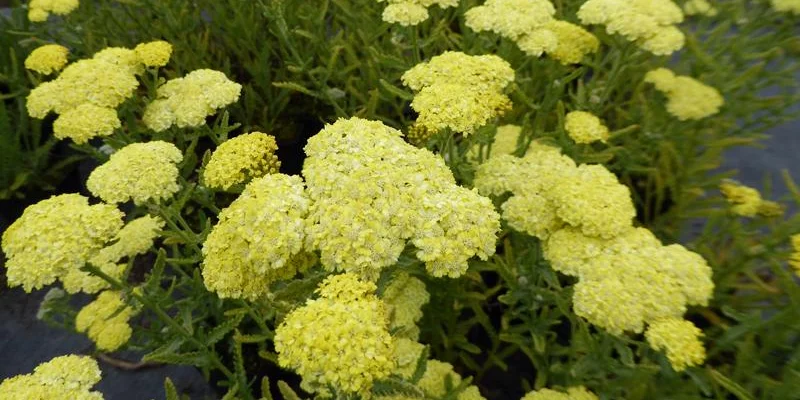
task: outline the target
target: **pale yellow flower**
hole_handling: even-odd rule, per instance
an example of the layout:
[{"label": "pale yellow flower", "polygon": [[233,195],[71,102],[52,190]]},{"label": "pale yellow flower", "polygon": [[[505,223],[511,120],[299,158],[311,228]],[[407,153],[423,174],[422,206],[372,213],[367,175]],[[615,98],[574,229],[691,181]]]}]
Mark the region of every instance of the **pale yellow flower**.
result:
[{"label": "pale yellow flower", "polygon": [[169,62],[173,49],[171,44],[165,41],[157,41],[150,42],[137,45],[134,50],[137,56],[146,67],[163,67]]},{"label": "pale yellow flower", "polygon": [[49,75],[62,69],[68,62],[67,58],[69,51],[66,47],[55,44],[47,44],[39,47],[32,51],[30,55],[24,61],[25,68],[45,75]]},{"label": "pale yellow flower", "polygon": [[37,366],[32,374],[19,375],[4,379],[0,384],[0,400],[20,400],[59,399],[82,400],[103,400],[103,395],[99,392],[90,389],[101,380],[101,371],[96,361],[88,356],[64,355],[50,360]]},{"label": "pale yellow flower", "polygon": [[703,332],[691,322],[680,318],[667,318],[665,319],[656,321],[650,324],[645,334],[646,340],[654,349],[664,351],[672,367],[677,371],[683,371],[688,367],[700,365],[705,361],[706,353],[700,338]]},{"label": "pale yellow flower", "polygon": [[162,141],[154,141],[145,143],[132,143],[113,153],[108,161],[95,169],[90,175],[87,181],[87,187],[91,193],[110,203],[122,203],[132,200],[137,204],[143,204],[149,201],[161,201],[169,198],[181,188],[177,181],[179,172],[177,165],[183,158],[181,151],[172,144]]},{"label": "pale yellow flower", "polygon": [[210,159],[203,172],[203,183],[209,187],[227,190],[235,185],[243,184],[252,179],[272,173],[277,173],[280,166],[280,162],[275,154],[278,146],[273,136],[259,132],[254,132],[241,135],[222,143],[212,154]]},{"label": "pale yellow flower", "polygon": [[131,336],[132,330],[129,321],[133,314],[133,309],[125,304],[119,292],[105,291],[100,293],[95,300],[82,308],[76,317],[75,324],[77,332],[86,333],[93,340],[99,350],[108,351],[115,351],[127,343]]}]

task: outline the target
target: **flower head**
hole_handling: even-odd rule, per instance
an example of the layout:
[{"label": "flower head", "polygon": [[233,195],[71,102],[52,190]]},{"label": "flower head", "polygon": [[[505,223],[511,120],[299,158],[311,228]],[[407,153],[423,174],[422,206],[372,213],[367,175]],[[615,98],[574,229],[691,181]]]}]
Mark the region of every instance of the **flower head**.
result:
[{"label": "flower head", "polygon": [[453,7],[458,4],[458,0],[376,0],[379,2],[387,2],[389,3],[384,10],[382,16],[383,21],[390,23],[396,23],[405,26],[414,26],[419,24],[427,19],[429,15],[428,8],[434,5],[438,5],[442,8]]},{"label": "flower head", "polygon": [[583,24],[598,24],[605,25],[608,34],[620,34],[628,40],[638,43],[640,47],[657,55],[668,55],[682,48],[685,40],[683,33],[674,26],[683,21],[683,13],[680,7],[669,0],[633,0],[629,1],[613,0],[589,0],[582,5],[577,14]]},{"label": "flower head", "polygon": [[671,70],[660,68],[649,72],[645,76],[645,82],[651,83],[667,97],[667,111],[674,116],[681,120],[698,120],[717,113],[724,103],[724,99],[717,90],[690,77],[675,75]]},{"label": "flower head", "polygon": [[24,61],[25,68],[45,75],[49,75],[62,69],[68,62],[67,58],[69,51],[66,47],[55,44],[47,44],[39,47],[32,51],[30,55]]},{"label": "flower head", "polygon": [[490,201],[467,189],[456,186],[452,174],[442,160],[426,150],[415,148],[402,140],[401,133],[378,122],[352,118],[347,120],[341,119],[310,139],[305,149],[307,156],[303,170],[312,202],[308,220],[307,248],[320,250],[323,264],[327,269],[355,272],[365,279],[376,280],[382,268],[394,264],[409,240],[419,249],[417,254],[433,275],[459,276],[466,270],[468,259],[475,255],[483,258],[493,253],[495,236],[500,224]]},{"label": "flower head", "polygon": [[348,296],[324,297],[329,294],[346,292],[350,290],[329,286],[359,287],[358,278],[351,274],[346,274],[344,279],[326,280],[320,287],[321,298],[307,301],[305,305],[289,313],[277,329],[274,340],[279,363],[282,367],[294,369],[312,390],[316,387],[323,388],[330,385],[346,393],[368,393],[375,380],[387,377],[395,368],[394,355],[394,344],[387,327],[387,315],[383,304],[373,293],[365,293],[360,296]]},{"label": "flower head", "polygon": [[[47,199],[26,208],[22,216],[17,220],[2,234],[2,247],[8,259],[6,266],[9,287],[22,286],[28,292],[52,283],[57,279],[62,279],[71,271],[77,271],[108,242],[114,237],[122,226],[122,213],[114,207],[106,204],[89,205],[88,199],[77,194],[64,194]],[[67,287],[68,292],[76,292]]]},{"label": "flower head", "polygon": [[708,0],[690,0],[683,4],[683,10],[685,14],[690,16],[695,15],[709,16],[710,17],[718,15],[718,9],[710,4]]},{"label": "flower head", "polygon": [[238,136],[224,142],[212,153],[211,158],[205,168],[203,174],[204,184],[210,187],[226,190],[235,185],[242,184],[252,179],[273,173],[277,173],[280,166],[280,162],[275,154],[277,146],[273,136],[259,132],[253,132],[248,134]]},{"label": "flower head", "polygon": [[437,132],[448,128],[458,132],[471,133],[477,128],[486,124],[490,119],[501,115],[512,108],[510,100],[502,91],[514,78],[514,71],[507,62],[494,55],[471,56],[458,52],[446,52],[441,55],[434,57],[428,62],[419,64],[404,73],[401,81],[417,93],[410,106],[420,114],[416,123],[429,132]]},{"label": "flower head", "polygon": [[43,118],[51,111],[62,114],[79,106],[88,103],[99,107],[114,108],[132,96],[139,83],[133,74],[127,69],[105,59],[87,59],[75,62],[67,66],[55,80],[41,84],[32,90],[27,99],[27,107],[29,115],[35,118]]},{"label": "flower head", "polygon": [[159,40],[159,41],[144,43],[137,45],[134,50],[136,55],[146,67],[163,67],[168,63],[172,53],[172,45],[168,42]]},{"label": "flower head", "polygon": [[545,388],[527,393],[521,400],[598,400],[598,397],[582,386],[568,388],[566,392],[558,391]]},{"label": "flower head", "polygon": [[681,371],[691,366],[701,365],[705,360],[705,350],[701,341],[702,331],[691,322],[680,318],[667,318],[656,321],[650,325],[645,333],[646,340],[654,349],[658,350],[665,351],[668,359],[673,368],[677,371]]},{"label": "flower head", "polygon": [[779,12],[783,12],[790,13],[796,15],[800,15],[800,1],[796,0],[771,0],[774,9]]},{"label": "flower head", "polygon": [[309,206],[309,202],[304,191],[303,184],[299,177],[277,174],[272,174],[251,181],[239,197],[219,214],[219,221],[214,227],[203,245],[203,276],[206,287],[223,298],[236,298],[255,299],[268,293],[269,285],[277,280],[290,278],[307,265],[308,255],[301,250],[305,236],[305,219]]},{"label": "flower head", "polygon": [[106,62],[115,66],[119,69],[133,75],[141,75],[144,71],[144,66],[142,61],[134,50],[122,47],[108,47],[94,54],[92,59]]},{"label": "flower head", "polygon": [[82,144],[97,136],[108,136],[121,127],[121,123],[118,117],[116,109],[99,106],[89,103],[83,103],[77,107],[67,110],[56,119],[53,124],[53,132],[55,137],[59,139],[71,138],[76,144]]},{"label": "flower head", "polygon": [[93,194],[110,203],[120,203],[132,200],[137,204],[142,204],[148,201],[159,201],[167,199],[180,189],[177,180],[179,172],[176,164],[184,158],[179,149],[172,144],[162,141],[153,141],[145,143],[132,143],[113,153],[108,161],[94,170],[90,175],[87,181],[87,188]]},{"label": "flower head", "polygon": [[133,314],[133,309],[125,304],[118,292],[105,291],[100,293],[94,301],[83,307],[76,317],[75,324],[77,331],[86,333],[95,343],[98,349],[105,351],[115,351],[127,343],[131,336],[132,329],[128,322]]},{"label": "flower head", "polygon": [[31,374],[20,375],[5,379],[0,384],[0,396],[4,399],[54,399],[103,400],[102,394],[90,389],[101,380],[101,372],[97,363],[93,358],[88,356],[67,355],[54,358],[37,366]]},{"label": "flower head", "polygon": [[30,22],[44,22],[48,18],[49,14],[64,15],[68,14],[75,10],[79,5],[79,0],[31,0],[28,4],[29,11],[28,15]]},{"label": "flower head", "polygon": [[148,105],[143,116],[143,121],[149,128],[159,132],[167,129],[173,125],[180,127],[194,127],[204,125],[206,117],[214,114],[217,110],[237,101],[241,92],[242,86],[228,79],[224,73],[208,69],[199,69],[191,72],[184,77],[172,79],[157,89],[158,98]]},{"label": "flower head", "polygon": [[570,137],[577,143],[588,144],[596,141],[605,142],[608,138],[609,134],[609,130],[597,116],[588,112],[580,111],[574,111],[567,114],[564,127]]},{"label": "flower head", "polygon": [[430,296],[426,289],[424,282],[405,273],[402,273],[395,276],[384,291],[381,297],[383,301],[387,304],[390,318],[390,328],[394,333],[394,337],[405,337],[410,339],[417,340],[419,335],[419,329],[416,324],[423,317],[422,307],[429,302]]},{"label": "flower head", "polygon": [[719,187],[723,195],[731,206],[731,212],[736,215],[747,217],[753,217],[757,215],[764,201],[761,196],[758,190],[744,185],[739,184],[734,181],[726,180],[721,183]]}]

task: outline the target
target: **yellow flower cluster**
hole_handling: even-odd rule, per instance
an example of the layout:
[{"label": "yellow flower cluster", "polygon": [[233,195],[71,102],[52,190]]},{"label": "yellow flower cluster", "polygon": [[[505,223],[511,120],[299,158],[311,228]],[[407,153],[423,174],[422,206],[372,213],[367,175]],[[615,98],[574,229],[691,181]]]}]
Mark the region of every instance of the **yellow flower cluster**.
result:
[{"label": "yellow flower cluster", "polygon": [[69,51],[66,47],[55,44],[47,44],[39,47],[32,51],[30,55],[25,60],[24,64],[26,69],[34,71],[45,75],[49,75],[62,69],[68,62],[67,58]]},{"label": "yellow flower cluster", "polygon": [[706,305],[713,291],[710,268],[702,257],[678,245],[663,246],[648,230],[631,226],[635,212],[627,187],[618,183],[614,175],[599,165],[577,165],[556,149],[534,143],[524,157],[502,156],[490,160],[477,168],[474,184],[481,192],[497,195],[510,192],[514,195],[502,205],[503,215],[511,227],[538,237],[544,241],[544,255],[555,270],[580,278],[575,287],[573,299],[575,313],[614,334],[619,335],[626,331],[641,332],[646,324],[666,318],[681,318],[688,305]]},{"label": "yellow flower cluster", "polygon": [[[77,143],[84,143],[93,137],[109,135],[121,125],[114,109],[133,94],[139,83],[130,69],[120,67],[116,61],[118,57],[109,56],[120,52],[113,49],[107,49],[98,53],[91,59],[81,60],[67,66],[55,80],[43,83],[32,90],[27,99],[27,107],[29,115],[35,118],[44,118],[51,110],[60,115],[54,124],[54,135],[59,138],[71,138]],[[132,53],[132,50],[122,49]]]},{"label": "yellow flower cluster", "polygon": [[67,15],[76,9],[79,5],[79,0],[31,0],[28,4],[28,19],[32,22],[42,22],[46,21],[50,14],[61,15]]},{"label": "yellow flower cluster", "polygon": [[139,44],[134,49],[134,51],[139,60],[147,67],[160,67],[164,66],[168,63],[172,53],[172,46],[169,42],[159,40],[151,42]]},{"label": "yellow flower cluster", "polygon": [[89,103],[84,103],[63,113],[54,121],[53,128],[54,136],[59,139],[63,139],[70,138],[77,143],[85,143],[89,140],[97,136],[109,136],[117,129],[121,127],[121,123],[118,117],[115,109],[106,107],[99,106]]},{"label": "yellow flower cluster", "polygon": [[[27,207],[22,216],[18,219],[2,234],[2,247],[8,259],[6,264],[9,287],[22,286],[26,292],[40,288],[66,276],[71,272],[79,269],[116,235],[122,226],[122,213],[114,207],[107,204],[89,205],[88,199],[77,194],[63,194]],[[72,293],[78,291],[71,288],[65,288]]]},{"label": "yellow flower cluster", "polygon": [[687,15],[692,15],[715,16],[718,14],[718,10],[706,0],[688,0],[683,6],[684,13]]},{"label": "yellow flower cluster", "polygon": [[[599,250],[599,255],[580,264],[570,266],[577,271],[579,281],[575,286],[573,305],[576,314],[616,335],[620,335],[625,331],[641,332],[646,323],[651,324],[664,318],[680,318],[685,312],[688,305],[706,305],[713,292],[712,272],[703,257],[676,244],[664,246],[657,242],[649,246],[635,247],[624,243],[626,234]],[[575,248],[586,245],[580,240],[572,244]],[[554,244],[548,244],[546,248],[553,248]],[[544,256],[549,258],[550,254],[546,252]]]},{"label": "yellow flower cluster", "polygon": [[246,184],[249,180],[269,174],[277,173],[280,166],[280,162],[275,154],[278,146],[273,136],[259,132],[247,133],[223,142],[213,153],[203,172],[203,181],[206,186],[224,190],[229,190],[233,185]]},{"label": "yellow flower cluster", "polygon": [[368,394],[375,380],[388,377],[395,368],[393,340],[388,331],[386,310],[383,303],[373,294],[374,284],[369,292],[364,293],[365,286],[354,274],[345,274],[337,278],[329,278],[323,281],[318,292],[322,298],[308,300],[305,305],[290,312],[276,330],[274,341],[280,366],[293,369],[302,377],[306,386],[312,390],[325,388],[330,385],[345,393]]},{"label": "yellow flower cluster", "polygon": [[508,63],[498,56],[492,55],[471,56],[460,52],[448,51],[406,71],[401,78],[404,84],[416,92],[411,107],[420,114],[416,123],[429,132],[438,132],[448,128],[454,131],[469,134],[477,128],[486,124],[490,119],[501,115],[511,109],[511,101],[503,92],[504,88],[514,80],[514,71]]},{"label": "yellow flower cluster", "polygon": [[600,400],[597,396],[589,391],[583,386],[569,387],[566,392],[563,392],[545,388],[527,393],[521,400]]},{"label": "yellow flower cluster", "polygon": [[791,236],[791,243],[793,252],[789,258],[789,262],[790,266],[792,266],[795,271],[796,275],[800,276],[800,234],[796,234]]},{"label": "yellow flower cluster", "polygon": [[514,195],[502,205],[503,216],[513,228],[543,239],[566,224],[578,228],[586,235],[607,238],[614,237],[630,226],[635,210],[627,187],[619,183],[613,174],[600,165],[586,165],[576,166],[573,160],[561,154],[559,150],[551,147],[534,144],[522,159],[505,154],[491,159],[477,168],[474,184],[482,193],[496,195],[510,192]]},{"label": "yellow flower cluster", "polygon": [[599,42],[596,37],[579,26],[564,21],[556,20],[553,16],[556,10],[549,0],[487,0],[485,5],[474,7],[465,13],[466,25],[477,32],[491,31],[516,42],[523,51],[532,56],[538,57],[546,53],[563,64],[572,64],[579,63],[585,55],[596,52],[599,47]]},{"label": "yellow flower cluster", "polygon": [[786,12],[791,13],[795,15],[800,15],[800,0],[771,0],[773,8],[777,11],[782,12]]},{"label": "yellow flower cluster", "polygon": [[702,331],[691,322],[680,318],[666,318],[651,323],[645,333],[645,337],[647,341],[654,349],[665,352],[670,363],[676,371],[682,371],[691,366],[701,365],[704,361],[706,356],[705,350],[701,341]]},{"label": "yellow flower cluster", "polygon": [[157,99],[148,105],[143,116],[143,122],[151,129],[157,132],[161,132],[175,125],[181,128],[188,127],[197,127],[205,124],[206,117],[212,115],[219,109],[238,101],[243,86],[228,79],[224,73],[208,69],[199,69],[191,72],[182,78],[176,78],[168,81],[157,89]]},{"label": "yellow flower cluster", "polygon": [[183,158],[181,151],[172,144],[162,141],[154,141],[143,143],[133,143],[126,146],[111,155],[108,161],[95,169],[90,175],[87,181],[87,187],[91,193],[109,203],[121,203],[133,200],[135,204],[143,204],[148,201],[159,201],[167,199],[180,189],[177,179],[179,174],[177,165]]},{"label": "yellow flower cluster", "polygon": [[82,400],[103,400],[103,395],[99,392],[90,389],[101,380],[101,372],[97,363],[94,359],[88,356],[66,355],[53,358],[47,362],[41,364],[35,368],[33,373],[11,377],[3,380],[0,384],[0,400],[42,400],[59,399]]},{"label": "yellow flower cluster", "polygon": [[[90,264],[94,265],[106,274],[115,279],[121,279],[126,268],[126,264],[118,262],[125,257],[132,257],[145,252],[152,246],[165,222],[159,218],[145,216],[132,221],[127,224],[117,233],[113,243],[103,248],[88,260]],[[82,292],[91,294],[110,287],[109,283],[103,279],[78,269],[70,269],[61,279],[65,289],[71,293]]]},{"label": "yellow flower cluster", "polygon": [[598,141],[605,143],[609,136],[609,130],[598,117],[591,113],[582,111],[574,111],[566,114],[564,127],[570,137],[577,143],[586,144]]},{"label": "yellow flower cluster", "polygon": [[661,68],[648,72],[645,76],[645,82],[652,83],[658,91],[664,93],[667,98],[667,111],[674,116],[681,120],[698,120],[717,113],[724,103],[724,99],[716,89],[688,76],[680,76],[665,68]]},{"label": "yellow flower cluster", "polygon": [[306,248],[320,250],[322,263],[327,269],[354,272],[367,280],[376,280],[382,268],[394,264],[409,240],[416,246],[418,258],[426,263],[427,270],[435,276],[458,277],[466,271],[468,259],[476,255],[483,259],[494,253],[499,219],[490,200],[456,184],[452,174],[441,158],[426,150],[413,147],[402,140],[400,132],[376,121],[353,118],[339,120],[311,138],[305,148],[307,156],[303,170],[312,204],[309,212]]},{"label": "yellow flower cluster", "polygon": [[782,216],[783,212],[783,208],[779,203],[762,199],[761,195],[756,189],[743,185],[731,180],[725,180],[720,185],[720,190],[727,201],[731,206],[731,212],[736,215],[746,217],[754,217],[757,215],[768,217]]},{"label": "yellow flower cluster", "polygon": [[390,23],[396,23],[405,26],[414,26],[424,21],[429,17],[428,8],[434,5],[437,5],[443,8],[458,6],[458,0],[376,0],[379,2],[387,2],[389,3],[384,10],[382,16],[383,21]]},{"label": "yellow flower cluster", "polygon": [[605,25],[608,34],[620,34],[628,40],[635,42],[643,49],[657,55],[669,55],[683,47],[685,40],[685,36],[675,25],[683,21],[684,16],[680,7],[670,0],[589,0],[582,5],[577,14],[582,23],[587,25],[596,24]]},{"label": "yellow flower cluster", "polygon": [[388,307],[390,319],[389,327],[392,331],[395,338],[401,337],[416,340],[418,340],[420,331],[416,323],[423,317],[422,307],[429,302],[430,296],[426,289],[424,282],[406,273],[400,273],[393,277],[393,278],[382,294],[381,298]]},{"label": "yellow flower cluster", "polygon": [[132,329],[128,322],[133,315],[133,309],[125,304],[119,292],[105,291],[100,293],[96,299],[82,308],[76,316],[75,324],[77,332],[86,333],[101,351],[115,351],[127,343],[131,336]]},{"label": "yellow flower cluster", "polygon": [[242,298],[254,300],[268,293],[269,285],[277,280],[290,278],[296,274],[299,267],[305,267],[307,255],[301,252],[304,239],[305,217],[310,206],[305,194],[302,181],[299,177],[280,174],[271,174],[251,181],[240,196],[228,207],[219,214],[219,221],[214,227],[203,245],[204,265],[202,273],[206,287],[223,298]]}]

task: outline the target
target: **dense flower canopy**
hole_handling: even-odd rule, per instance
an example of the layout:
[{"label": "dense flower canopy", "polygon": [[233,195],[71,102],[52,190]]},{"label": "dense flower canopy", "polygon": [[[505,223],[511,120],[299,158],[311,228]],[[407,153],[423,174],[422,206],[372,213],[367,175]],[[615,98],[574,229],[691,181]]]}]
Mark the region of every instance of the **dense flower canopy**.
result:
[{"label": "dense flower canopy", "polygon": [[99,392],[90,389],[101,380],[101,372],[97,363],[93,358],[88,356],[67,355],[54,358],[47,362],[41,364],[35,368],[33,373],[20,375],[5,379],[0,384],[0,400],[29,400],[52,399],[90,400],[103,400],[103,395]]}]

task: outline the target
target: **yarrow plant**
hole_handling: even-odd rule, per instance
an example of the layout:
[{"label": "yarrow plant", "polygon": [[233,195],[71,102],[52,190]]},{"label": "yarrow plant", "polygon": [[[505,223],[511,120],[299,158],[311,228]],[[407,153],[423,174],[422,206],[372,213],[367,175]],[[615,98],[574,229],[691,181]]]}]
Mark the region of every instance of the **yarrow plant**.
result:
[{"label": "yarrow plant", "polygon": [[[797,399],[800,250],[799,189],[788,173],[783,179],[791,197],[738,180],[720,167],[724,149],[758,143],[766,129],[797,116],[791,107],[798,99],[797,8],[792,1],[549,0],[395,0],[352,2],[174,0],[83,4],[41,0],[14,10],[3,31],[12,33],[2,74],[11,89],[0,117],[0,128],[17,134],[0,152],[40,131],[38,154],[86,160],[76,192],[43,196],[19,184],[7,192],[29,195],[27,207],[1,235],[7,287],[47,291],[37,317],[90,338],[93,353],[115,365],[188,364],[201,369],[223,399],[581,399]],[[0,399],[55,398],[98,399],[99,368],[89,356],[64,356],[0,383]],[[181,398],[168,380],[166,398]]]}]

